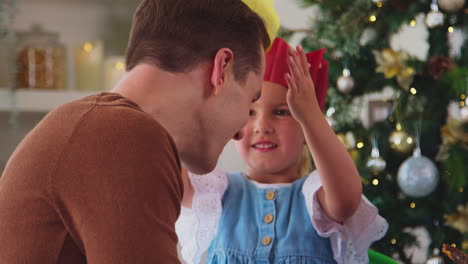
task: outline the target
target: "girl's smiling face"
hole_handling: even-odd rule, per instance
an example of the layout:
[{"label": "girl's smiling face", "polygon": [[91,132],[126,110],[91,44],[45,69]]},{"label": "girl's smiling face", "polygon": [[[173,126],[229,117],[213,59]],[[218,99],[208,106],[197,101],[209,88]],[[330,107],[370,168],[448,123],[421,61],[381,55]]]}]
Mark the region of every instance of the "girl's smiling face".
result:
[{"label": "girl's smiling face", "polygon": [[[250,116],[244,128],[244,136],[241,141],[236,142],[236,147],[242,158],[247,163],[249,176],[259,182],[269,183],[282,182],[289,182],[298,178],[298,168],[303,148],[305,141],[300,124],[293,118],[289,110],[286,99],[287,88],[275,83],[269,82],[263,82],[262,96],[258,100],[251,105]],[[270,177],[277,174],[280,177]]]}]

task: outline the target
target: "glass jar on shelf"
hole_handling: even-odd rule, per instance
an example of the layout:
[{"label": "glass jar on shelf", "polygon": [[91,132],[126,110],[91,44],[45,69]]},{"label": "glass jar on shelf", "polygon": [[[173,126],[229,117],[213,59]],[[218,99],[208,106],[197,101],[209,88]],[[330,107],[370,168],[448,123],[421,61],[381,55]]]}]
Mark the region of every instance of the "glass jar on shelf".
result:
[{"label": "glass jar on shelf", "polygon": [[47,90],[63,90],[65,87],[66,68],[65,57],[65,46],[59,42],[59,37],[57,33],[49,32],[45,31],[40,25],[33,25],[29,31],[23,32],[18,32],[17,36],[18,42],[18,49],[16,55],[16,64],[17,68],[16,77],[16,88],[21,88]]}]

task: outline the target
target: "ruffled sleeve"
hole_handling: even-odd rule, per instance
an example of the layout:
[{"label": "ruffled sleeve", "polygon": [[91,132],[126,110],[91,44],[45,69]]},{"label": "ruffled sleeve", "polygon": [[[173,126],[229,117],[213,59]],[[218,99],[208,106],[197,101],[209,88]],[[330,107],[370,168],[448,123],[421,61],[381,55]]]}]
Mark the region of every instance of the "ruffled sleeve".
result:
[{"label": "ruffled sleeve", "polygon": [[353,216],[346,220],[344,224],[337,223],[328,217],[321,207],[316,193],[322,184],[318,172],[314,171],[304,183],[302,191],[306,201],[307,209],[313,225],[320,236],[329,238],[330,240],[335,260],[340,264],[354,263],[355,264],[368,263],[368,250],[371,244],[384,236],[388,228],[388,222],[378,214],[378,209],[363,195],[359,205]]},{"label": "ruffled sleeve", "polygon": [[192,202],[192,209],[182,207],[181,214],[176,223],[176,232],[179,238],[180,252],[182,259],[188,264],[199,263],[201,257],[208,248],[215,235],[221,214],[222,210],[222,198],[227,187],[228,181],[226,173],[216,169],[212,172],[205,175],[197,175],[189,173],[189,177],[194,189],[194,194]]}]

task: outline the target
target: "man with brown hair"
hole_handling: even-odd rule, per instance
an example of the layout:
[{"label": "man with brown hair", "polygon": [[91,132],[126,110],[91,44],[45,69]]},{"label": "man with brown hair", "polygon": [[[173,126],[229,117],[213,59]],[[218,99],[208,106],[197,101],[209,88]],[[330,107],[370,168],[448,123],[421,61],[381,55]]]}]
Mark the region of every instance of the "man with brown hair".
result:
[{"label": "man with brown hair", "polygon": [[247,119],[251,102],[259,96],[264,69],[264,51],[270,44],[278,25],[270,0],[143,0],[135,14],[127,54],[127,72],[111,93],[102,93],[63,105],[49,113],[23,140],[10,159],[0,180],[0,263],[16,264],[55,263],[178,263],[174,225],[179,213],[183,194],[182,165],[195,173],[207,173],[213,169],[224,146],[231,137],[242,138],[241,128]]}]

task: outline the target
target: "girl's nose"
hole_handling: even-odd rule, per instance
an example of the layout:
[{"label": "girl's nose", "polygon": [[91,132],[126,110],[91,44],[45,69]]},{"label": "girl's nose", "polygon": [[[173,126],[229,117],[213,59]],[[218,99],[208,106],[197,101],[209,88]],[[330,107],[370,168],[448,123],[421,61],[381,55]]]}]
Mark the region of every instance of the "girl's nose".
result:
[{"label": "girl's nose", "polygon": [[265,118],[261,118],[260,116],[255,122],[254,132],[256,133],[269,134],[274,132],[274,129],[270,121]]}]

